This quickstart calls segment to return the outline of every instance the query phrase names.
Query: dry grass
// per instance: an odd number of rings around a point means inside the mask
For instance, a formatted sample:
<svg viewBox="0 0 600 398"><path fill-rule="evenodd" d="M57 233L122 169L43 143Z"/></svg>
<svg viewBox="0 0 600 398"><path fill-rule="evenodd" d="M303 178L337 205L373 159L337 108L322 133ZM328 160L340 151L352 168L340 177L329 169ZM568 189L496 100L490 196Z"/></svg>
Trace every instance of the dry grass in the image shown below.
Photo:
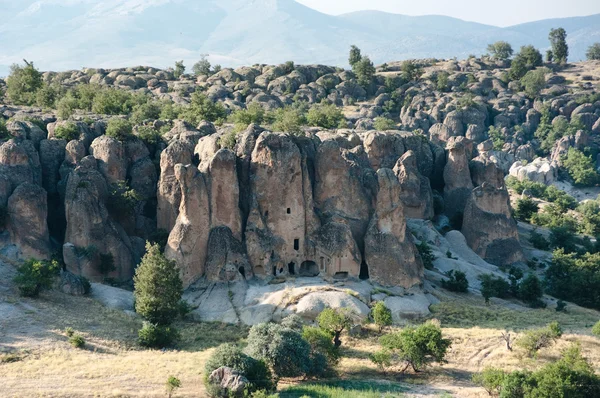
<svg viewBox="0 0 600 398"><path fill-rule="evenodd" d="M40 300L20 299L13 292L0 289L0 311L5 317L0 317L0 378L2 385L1 397L161 397L165 395L164 384L170 374L179 377L183 385L176 397L205 397L201 379L201 371L213 348L224 342L243 342L248 328L231 325L182 322L176 324L183 336L177 351L144 351L135 344L137 330L141 324L139 319L121 312L107 309L91 299L70 297L56 292L45 293ZM433 396L483 397L488 395L470 382L472 374L492 365L510 370L524 367L533 369L558 358L562 348L579 341L586 356L600 372L600 340L589 335L591 327L600 317L598 312L569 305L567 313L558 313L553 309L531 310L514 303L497 300L487 307L479 296L446 295L443 302L433 307L433 316L441 321L444 334L453 340L446 364L433 366L418 374L400 374L398 368L393 368L383 375L369 359L369 354L378 349L378 334L373 327L361 338L343 337L343 357L337 369L337 376L322 382L335 383L335 387L312 386L284 381L279 385L284 397L303 391L320 396L372 397L367 386L377 386L375 394L412 397ZM542 326L553 320L559 320L566 333L554 346L540 351L538 360L524 359L517 352L508 352L501 336L502 331L511 330L513 335L528 328ZM86 349L71 348L64 331L69 326L86 339Z"/></svg>

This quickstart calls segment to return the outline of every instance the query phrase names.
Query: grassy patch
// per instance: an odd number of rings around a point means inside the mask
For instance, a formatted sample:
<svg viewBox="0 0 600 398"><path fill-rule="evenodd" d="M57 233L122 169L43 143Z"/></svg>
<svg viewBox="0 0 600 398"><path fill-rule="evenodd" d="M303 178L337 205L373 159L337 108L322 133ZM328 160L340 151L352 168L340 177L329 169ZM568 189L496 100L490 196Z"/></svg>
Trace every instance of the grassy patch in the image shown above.
<svg viewBox="0 0 600 398"><path fill-rule="evenodd" d="M567 312L557 312L552 305L545 309L533 309L522 307L518 309L512 309L504 306L493 304L486 306L481 298L482 304L476 304L466 297L463 301L447 301L430 306L432 317L440 320L443 327L464 328L474 327L519 330L544 326L551 321L557 320L565 330L574 331L579 331L590 328L594 321L598 316L597 312L572 305L568 305Z"/></svg>
<svg viewBox="0 0 600 398"><path fill-rule="evenodd" d="M371 381L341 380L336 382L312 384L304 384L290 387L280 392L280 398L293 398L306 396L320 398L383 398L401 397L407 389L399 384L391 382Z"/></svg>

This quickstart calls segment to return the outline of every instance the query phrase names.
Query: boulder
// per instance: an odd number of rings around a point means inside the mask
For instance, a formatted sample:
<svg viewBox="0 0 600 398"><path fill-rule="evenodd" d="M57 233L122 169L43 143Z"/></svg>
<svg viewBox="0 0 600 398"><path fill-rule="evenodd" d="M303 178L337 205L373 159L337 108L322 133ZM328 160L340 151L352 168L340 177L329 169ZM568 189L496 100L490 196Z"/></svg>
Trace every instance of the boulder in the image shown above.
<svg viewBox="0 0 600 398"><path fill-rule="evenodd" d="M17 246L19 250L20 257L24 259L32 258L39 259L49 259L51 254L50 242L47 221L48 210L47 203L47 192L40 186L29 182L25 182L17 187L12 193L8 200L7 207L7 230L9 231L11 242Z"/></svg>
<svg viewBox="0 0 600 398"><path fill-rule="evenodd" d="M219 390L224 391L217 396L225 397L237 397L241 398L245 396L245 390L249 387L250 383L248 379L240 372L232 368L223 366L213 371L208 378L209 384L214 385Z"/></svg>
<svg viewBox="0 0 600 398"><path fill-rule="evenodd" d="M443 172L445 185L444 190L445 211L450 219L463 213L466 202L473 188L473 183L471 177L467 155L467 149L468 141L463 137L455 137L450 140L447 145L447 162Z"/></svg>
<svg viewBox="0 0 600 398"><path fill-rule="evenodd" d="M417 166L417 161L415 153L409 149L397 162L394 168L394 172L399 180L400 186L400 197L404 206L405 214L408 218L430 219L434 217L433 200L433 196L429 179L421 174Z"/></svg>
<svg viewBox="0 0 600 398"><path fill-rule="evenodd" d="M369 225L365 239L365 260L369 268L369 276L372 281L387 286L400 286L408 288L421 283L424 270L415 246L407 230L403 206L400 196L400 183L391 169L379 169L377 173L379 189L374 214Z"/></svg>
<svg viewBox="0 0 600 398"><path fill-rule="evenodd" d="M90 146L90 154L96 158L98 162L98 169L110 185L121 181L126 181L127 169L127 163L124 146L121 142L109 136L104 135L95 139Z"/></svg>
<svg viewBox="0 0 600 398"><path fill-rule="evenodd" d="M517 224L512 216L509 201L509 194L505 188L496 188L492 184L484 183L473 190L465 208L462 231L470 248L489 263L500 266L513 264L524 260L517 229Z"/></svg>

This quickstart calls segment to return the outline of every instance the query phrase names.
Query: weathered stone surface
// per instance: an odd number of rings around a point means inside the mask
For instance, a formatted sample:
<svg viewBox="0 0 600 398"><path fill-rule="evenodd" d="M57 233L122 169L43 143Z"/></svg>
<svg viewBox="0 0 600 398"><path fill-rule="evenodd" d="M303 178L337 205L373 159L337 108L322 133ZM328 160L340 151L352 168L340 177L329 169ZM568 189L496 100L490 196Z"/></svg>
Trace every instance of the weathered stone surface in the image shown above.
<svg viewBox="0 0 600 398"><path fill-rule="evenodd" d="M20 257L24 259L32 258L41 259L49 259L51 251L47 221L48 208L47 207L47 192L40 186L29 182L25 182L17 187L9 198L7 206L7 229L9 232L12 243L18 246Z"/></svg>
<svg viewBox="0 0 600 398"><path fill-rule="evenodd" d="M82 277L73 274L67 271L61 271L60 276L59 290L63 293L75 296L82 296L86 294L89 287L90 286L86 286L86 283Z"/></svg>
<svg viewBox="0 0 600 398"><path fill-rule="evenodd" d="M418 171L416 155L411 149L399 159L394 168L394 172L398 178L400 185L400 197L404 206L405 213L408 218L430 219L434 216L433 205L433 196L429 179L425 177Z"/></svg>
<svg viewBox="0 0 600 398"><path fill-rule="evenodd" d="M219 387L224 391L217 396L226 397L237 397L241 398L244 397L244 392L249 385L250 384L247 378L241 373L229 367L220 367L212 372L208 377L209 383Z"/></svg>
<svg viewBox="0 0 600 398"><path fill-rule="evenodd" d="M70 175L67 183L65 197L65 209L67 225L65 236L65 241L71 243L78 248L87 248L94 247L98 255L90 261L66 264L69 271L75 274L84 276L91 280L99 280L107 276L123 281L131 279L133 275L134 259L131 242L129 238L121 226L111 218L106 207L106 202L108 195L108 186L104 177L98 170L95 157L88 156L80 161L78 166ZM100 272L101 255L112 257L115 270L104 274Z"/></svg>
<svg viewBox="0 0 600 398"><path fill-rule="evenodd" d="M548 185L558 180L558 165L546 159L538 158L532 162L525 165L520 161L515 162L510 169L510 175L515 177L521 181L528 180L541 183Z"/></svg>
<svg viewBox="0 0 600 398"><path fill-rule="evenodd" d="M488 262L499 266L512 264L524 260L520 245L516 222L514 220L510 211L509 196L505 188L498 189L489 183L485 183L473 190L465 208L462 231L470 247L479 255Z"/></svg>
<svg viewBox="0 0 600 398"><path fill-rule="evenodd" d="M125 181L127 173L127 162L125 154L125 148L121 142L111 137L105 135L95 139L90 146L90 154L96 158L98 162L98 169L106 179L109 184L113 184L121 181Z"/></svg>
<svg viewBox="0 0 600 398"><path fill-rule="evenodd" d="M479 186L486 182L498 188L502 188L504 185L504 173L497 165L497 164L490 159L488 153L483 153L470 161L469 166L472 179L474 185Z"/></svg>
<svg viewBox="0 0 600 398"><path fill-rule="evenodd" d="M377 172L379 189L375 211L369 226L365 240L365 260L369 267L369 276L372 281L387 286L393 285L406 287L410 287L420 283L423 275L423 265L417 255L416 247L407 233L403 206L400 197L400 185L393 171L388 169L379 169Z"/></svg>
<svg viewBox="0 0 600 398"><path fill-rule="evenodd" d="M205 266L205 274L207 279L211 281L234 281L238 280L251 279L253 276L252 268L246 254L243 244L238 240L227 226L221 226L212 229L208 240L207 249L207 256Z"/></svg>
<svg viewBox="0 0 600 398"><path fill-rule="evenodd" d="M463 213L466 202L473 188L467 155L467 140L462 137L451 138L447 145L447 162L444 171L444 191L445 211L448 217L452 218Z"/></svg>
<svg viewBox="0 0 600 398"><path fill-rule="evenodd" d="M312 319L316 319L319 314L326 308L346 308L357 316L357 321L366 319L369 315L370 311L368 306L357 298L344 292L336 291L326 291L320 292L310 293L302 297L296 306L296 313L305 318Z"/></svg>
<svg viewBox="0 0 600 398"><path fill-rule="evenodd" d="M183 283L185 288L204 275L208 241L210 232L210 220L209 197L203 175L192 165L177 164L174 168L175 177L180 184L181 202L177 219L174 227L170 233L165 253L168 258L176 261L179 266Z"/></svg>
<svg viewBox="0 0 600 398"><path fill-rule="evenodd" d="M0 145L0 175L6 176L11 184L11 191L15 189L19 185L26 182L33 183L38 185L42 185L42 175L38 153L31 141L12 139Z"/></svg>
<svg viewBox="0 0 600 398"><path fill-rule="evenodd" d="M179 207L181 199L181 194L180 185L175 175L175 166L178 164L188 165L192 163L192 156L194 147L187 143L176 140L169 145L161 154L160 161L161 172L157 192L157 227L167 231L171 231L175 225L179 211Z"/></svg>
<svg viewBox="0 0 600 398"><path fill-rule="evenodd" d="M60 178L59 170L65 158L65 152L66 142L63 140L42 140L40 143L40 149L39 153L42 175L42 184L45 190L50 194L55 194L57 191L57 185Z"/></svg>

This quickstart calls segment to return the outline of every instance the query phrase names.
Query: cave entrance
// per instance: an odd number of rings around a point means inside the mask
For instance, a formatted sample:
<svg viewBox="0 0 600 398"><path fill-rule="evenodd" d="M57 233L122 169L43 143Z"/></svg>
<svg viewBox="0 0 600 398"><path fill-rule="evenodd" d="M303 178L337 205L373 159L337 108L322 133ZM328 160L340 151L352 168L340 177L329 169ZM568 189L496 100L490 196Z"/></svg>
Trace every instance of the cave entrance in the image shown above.
<svg viewBox="0 0 600 398"><path fill-rule="evenodd" d="M288 271L290 275L295 275L295 264L294 262L290 262L288 265Z"/></svg>
<svg viewBox="0 0 600 398"><path fill-rule="evenodd" d="M311 277L315 277L319 275L320 271L318 266L315 262L311 261L305 261L301 264L300 269L300 275L302 276Z"/></svg>
<svg viewBox="0 0 600 398"><path fill-rule="evenodd" d="M239 273L241 274L244 279L246 279L246 277L245 270L243 266L240 266L238 269Z"/></svg>
<svg viewBox="0 0 600 398"><path fill-rule="evenodd" d="M340 280L349 278L348 277L348 272L338 272L334 274L333 279Z"/></svg>
<svg viewBox="0 0 600 398"><path fill-rule="evenodd" d="M361 262L360 269L359 277L362 281L363 280L369 279L369 273L368 266L364 260Z"/></svg>

